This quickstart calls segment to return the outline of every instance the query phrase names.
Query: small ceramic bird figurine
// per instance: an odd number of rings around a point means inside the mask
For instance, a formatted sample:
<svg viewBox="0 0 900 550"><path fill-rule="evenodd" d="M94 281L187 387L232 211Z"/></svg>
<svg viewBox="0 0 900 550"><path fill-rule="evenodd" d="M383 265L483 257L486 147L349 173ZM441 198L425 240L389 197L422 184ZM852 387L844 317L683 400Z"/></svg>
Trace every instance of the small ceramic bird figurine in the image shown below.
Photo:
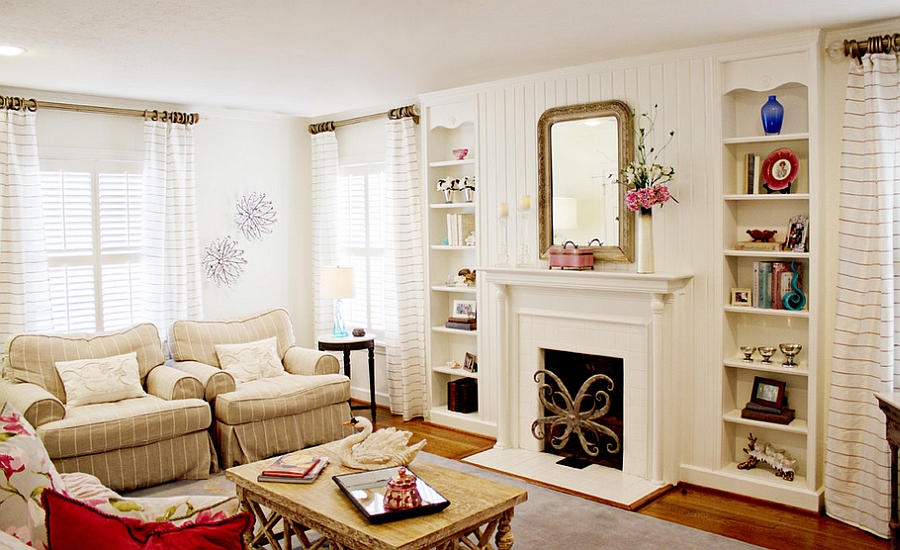
<svg viewBox="0 0 900 550"><path fill-rule="evenodd" d="M413 445L407 445L412 433L404 430L397 430L393 427L385 428L373 432L373 427L371 421L364 417L356 416L344 425L352 425L363 430L342 439L340 445L340 457L342 465L352 469L369 470L408 465L427 441L423 440Z"/></svg>

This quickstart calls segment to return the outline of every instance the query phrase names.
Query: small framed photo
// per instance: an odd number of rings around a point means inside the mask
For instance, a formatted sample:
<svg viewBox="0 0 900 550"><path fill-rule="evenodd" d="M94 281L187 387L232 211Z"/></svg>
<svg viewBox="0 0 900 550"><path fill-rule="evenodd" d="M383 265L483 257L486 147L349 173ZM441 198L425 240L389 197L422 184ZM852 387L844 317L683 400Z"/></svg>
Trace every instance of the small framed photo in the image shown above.
<svg viewBox="0 0 900 550"><path fill-rule="evenodd" d="M809 220L807 216L803 215L797 215L790 219L787 235L784 245L784 249L793 252L807 252L807 240Z"/></svg>
<svg viewBox="0 0 900 550"><path fill-rule="evenodd" d="M451 317L461 319L475 319L477 312L477 302L469 300L454 300L451 315Z"/></svg>
<svg viewBox="0 0 900 550"><path fill-rule="evenodd" d="M732 288L730 296L730 305L735 306L748 307L752 305L751 289L747 288Z"/></svg>
<svg viewBox="0 0 900 550"><path fill-rule="evenodd" d="M783 407L785 394L785 382L760 377L756 376L754 380L750 402L780 409Z"/></svg>
<svg viewBox="0 0 900 550"><path fill-rule="evenodd" d="M465 356L465 359L463 367L466 371L471 372L477 372L477 364L475 355L467 352Z"/></svg>

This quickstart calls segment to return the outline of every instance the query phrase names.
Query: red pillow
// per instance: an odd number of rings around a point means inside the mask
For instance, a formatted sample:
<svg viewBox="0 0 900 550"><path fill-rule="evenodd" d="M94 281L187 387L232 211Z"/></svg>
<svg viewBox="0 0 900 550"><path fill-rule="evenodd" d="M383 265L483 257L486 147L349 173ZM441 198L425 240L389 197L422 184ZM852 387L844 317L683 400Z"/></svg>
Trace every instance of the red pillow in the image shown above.
<svg viewBox="0 0 900 550"><path fill-rule="evenodd" d="M113 516L100 511L84 503L47 488L41 496L45 512L49 546L53 550L76 550L88 548L92 550L166 550L224 549L243 550L243 535L253 527L253 515L247 512L238 513L225 519L206 523L187 523L177 526L169 522L143 522L137 519Z"/></svg>

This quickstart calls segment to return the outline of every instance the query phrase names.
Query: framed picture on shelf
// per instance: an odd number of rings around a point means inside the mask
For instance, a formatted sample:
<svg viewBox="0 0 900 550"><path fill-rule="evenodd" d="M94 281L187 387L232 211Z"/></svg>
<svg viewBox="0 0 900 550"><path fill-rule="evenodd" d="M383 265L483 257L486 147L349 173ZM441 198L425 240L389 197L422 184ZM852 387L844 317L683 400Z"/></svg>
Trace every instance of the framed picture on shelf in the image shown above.
<svg viewBox="0 0 900 550"><path fill-rule="evenodd" d="M750 307L752 303L751 289L747 288L731 288L730 303L733 306L746 307Z"/></svg>
<svg viewBox="0 0 900 550"><path fill-rule="evenodd" d="M463 367L466 371L471 372L477 372L477 364L475 355L467 352L465 356L465 359Z"/></svg>
<svg viewBox="0 0 900 550"><path fill-rule="evenodd" d="M797 215L790 219L787 235L784 246L785 250L796 252L807 252L807 238L809 221L807 216L803 215Z"/></svg>
<svg viewBox="0 0 900 550"><path fill-rule="evenodd" d="M762 405L772 407L779 409L783 407L784 403L786 383L779 381L756 376L754 380L750 402L758 405Z"/></svg>
<svg viewBox="0 0 900 550"><path fill-rule="evenodd" d="M451 313L451 317L461 319L475 319L477 312L477 302L473 300L454 300Z"/></svg>

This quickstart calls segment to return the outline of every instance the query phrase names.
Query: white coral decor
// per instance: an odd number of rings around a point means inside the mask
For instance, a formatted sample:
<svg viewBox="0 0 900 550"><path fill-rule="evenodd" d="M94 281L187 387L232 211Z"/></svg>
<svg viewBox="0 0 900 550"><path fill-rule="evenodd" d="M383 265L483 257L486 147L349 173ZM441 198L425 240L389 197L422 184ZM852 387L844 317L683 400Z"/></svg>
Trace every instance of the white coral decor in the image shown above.
<svg viewBox="0 0 900 550"><path fill-rule="evenodd" d="M242 233L249 241L255 238L261 240L263 235L273 232L270 227L276 220L276 214L272 202L266 199L266 194L253 192L249 196L243 196L236 204L235 222Z"/></svg>
<svg viewBox="0 0 900 550"><path fill-rule="evenodd" d="M205 256L202 263L208 281L213 281L218 286L224 285L230 287L237 281L243 272L243 264L247 263L243 256L244 250L237 247L237 241L233 240L229 235L222 239L214 239L205 249Z"/></svg>

